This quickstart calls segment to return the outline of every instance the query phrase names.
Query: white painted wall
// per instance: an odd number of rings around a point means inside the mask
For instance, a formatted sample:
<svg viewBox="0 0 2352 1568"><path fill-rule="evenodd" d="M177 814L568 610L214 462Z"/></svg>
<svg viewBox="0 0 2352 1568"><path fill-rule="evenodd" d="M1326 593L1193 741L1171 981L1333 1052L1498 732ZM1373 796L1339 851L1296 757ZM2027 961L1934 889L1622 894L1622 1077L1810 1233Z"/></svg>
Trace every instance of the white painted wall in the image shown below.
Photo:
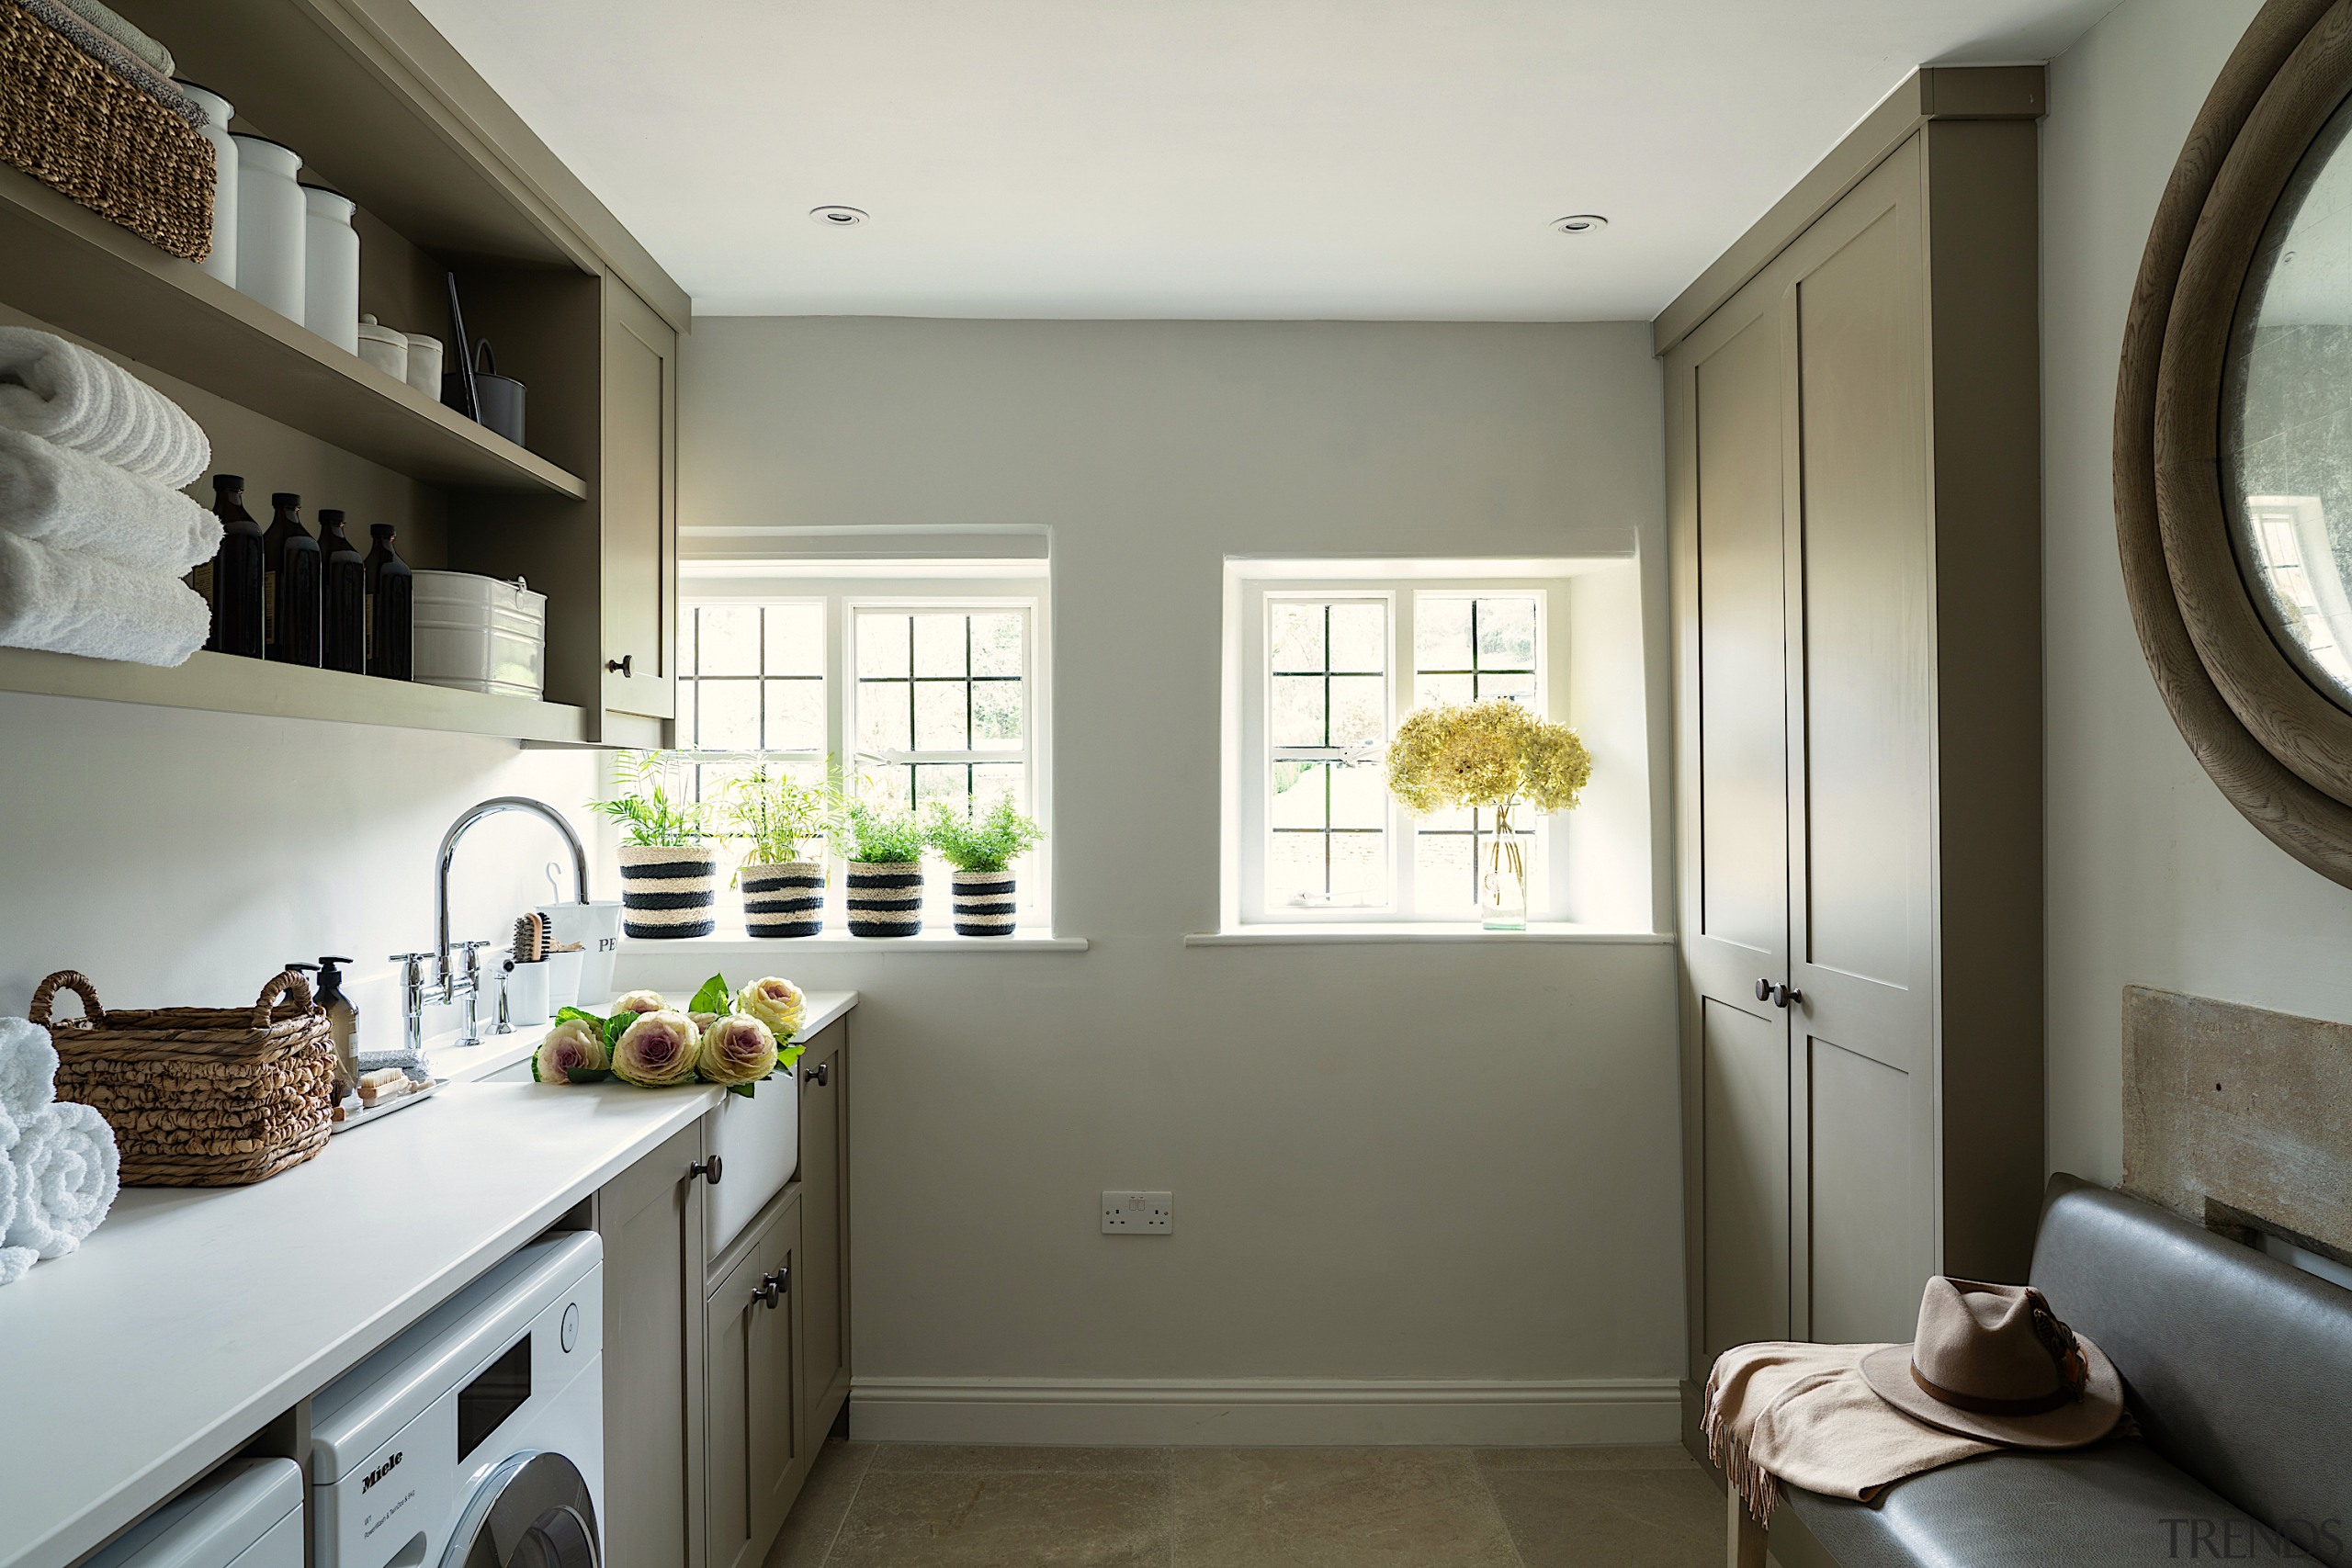
<svg viewBox="0 0 2352 1568"><path fill-rule="evenodd" d="M2257 8L2256 0L2127 0L2053 64L2043 155L2049 1164L2110 1181L2121 1175L2120 997L2125 984L2154 985L2340 1021L2352 1017L2352 894L2301 866L2257 834L2212 785L2180 739L2152 682L2131 622L2118 564L2109 471L2116 368L2130 295L2156 203L2190 124L2222 62Z"/></svg>
<svg viewBox="0 0 2352 1568"><path fill-rule="evenodd" d="M853 1023L858 1427L884 1436L1349 1439L1671 1438L1682 1319L1672 950L1661 945L1184 947L1218 919L1219 592L1226 554L1572 554L1579 537L1662 530L1661 383L1644 327L702 319L684 349L682 513L687 525L1049 525L1054 546L1057 925L1094 943L1084 954L791 954L775 964L804 985L865 992ZM1168 1238L1099 1235L1098 1192L1111 1187L1173 1190L1178 1223ZM689 952L628 958L625 982L686 987L710 965ZM1663 563L1648 555L1653 731L1663 739Z"/></svg>

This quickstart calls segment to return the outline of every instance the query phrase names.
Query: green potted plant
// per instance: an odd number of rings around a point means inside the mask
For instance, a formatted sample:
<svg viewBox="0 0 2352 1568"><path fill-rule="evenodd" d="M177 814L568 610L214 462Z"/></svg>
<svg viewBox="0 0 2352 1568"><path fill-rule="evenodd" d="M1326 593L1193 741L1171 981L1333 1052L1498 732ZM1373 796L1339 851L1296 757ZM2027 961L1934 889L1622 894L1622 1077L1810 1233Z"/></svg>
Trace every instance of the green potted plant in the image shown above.
<svg viewBox="0 0 2352 1568"><path fill-rule="evenodd" d="M857 936L902 938L921 931L923 877L921 857L926 841L922 826L912 813L854 800L847 804L838 822L836 841L847 864L847 907L850 934Z"/></svg>
<svg viewBox="0 0 2352 1568"><path fill-rule="evenodd" d="M826 872L821 862L800 858L808 841L820 838L836 808L836 791L829 784L806 784L763 761L728 786L725 816L735 835L748 841L748 853L737 873L747 933L755 939L819 935L823 926Z"/></svg>
<svg viewBox="0 0 2352 1568"><path fill-rule="evenodd" d="M1016 881L1010 864L1045 838L1036 821L1021 814L1008 795L982 814L958 814L943 803L934 803L925 829L926 840L953 866L953 917L956 932L968 936L1008 936L1013 932L1016 918Z"/></svg>
<svg viewBox="0 0 2352 1568"><path fill-rule="evenodd" d="M718 880L717 855L707 836L707 809L703 804L672 795L669 759L660 752L620 752L615 761L616 798L590 803L594 809L623 826L624 840L618 851L622 876L623 931L632 938L683 938L707 935L714 931Z"/></svg>

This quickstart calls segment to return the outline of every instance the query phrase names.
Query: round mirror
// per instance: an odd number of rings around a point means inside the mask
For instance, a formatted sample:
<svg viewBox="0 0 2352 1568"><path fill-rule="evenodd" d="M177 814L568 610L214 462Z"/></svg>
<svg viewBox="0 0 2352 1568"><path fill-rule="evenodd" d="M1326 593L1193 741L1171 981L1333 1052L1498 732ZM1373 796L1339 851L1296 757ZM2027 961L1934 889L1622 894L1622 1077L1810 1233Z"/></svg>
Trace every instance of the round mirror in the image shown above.
<svg viewBox="0 0 2352 1568"><path fill-rule="evenodd" d="M2352 100L2337 109L2300 160L2270 218L2248 270L2225 365L2220 446L2223 493L2240 570L2271 636L2306 680L2339 706L2352 712Z"/></svg>

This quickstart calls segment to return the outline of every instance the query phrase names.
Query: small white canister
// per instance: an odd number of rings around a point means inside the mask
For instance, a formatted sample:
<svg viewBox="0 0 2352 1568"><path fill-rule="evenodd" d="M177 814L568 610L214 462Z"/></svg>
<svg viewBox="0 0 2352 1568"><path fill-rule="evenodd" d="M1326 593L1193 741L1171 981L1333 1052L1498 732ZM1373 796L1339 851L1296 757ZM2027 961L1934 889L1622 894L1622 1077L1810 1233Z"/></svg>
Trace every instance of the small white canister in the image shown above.
<svg viewBox="0 0 2352 1568"><path fill-rule="evenodd" d="M282 144L257 136L232 134L238 165L236 286L239 291L297 322L304 321L306 198L297 179L300 156Z"/></svg>
<svg viewBox="0 0 2352 1568"><path fill-rule="evenodd" d="M209 89L187 81L175 82L182 91L206 113L208 122L199 132L216 150L216 174L210 247L201 269L232 287L236 285L238 189L239 158L228 128L235 111L229 102Z"/></svg>
<svg viewBox="0 0 2352 1568"><path fill-rule="evenodd" d="M398 381L406 382L409 364L409 341L405 333L383 326L370 314L359 317L357 328L357 353L362 359Z"/></svg>
<svg viewBox="0 0 2352 1568"><path fill-rule="evenodd" d="M410 333L408 337L408 369L406 378L411 386L423 392L437 403L442 400L445 350L441 340L426 334Z"/></svg>
<svg viewBox="0 0 2352 1568"><path fill-rule="evenodd" d="M306 326L349 354L358 351L359 240L351 224L355 205L349 198L327 187L306 184L300 187L306 203L303 320Z"/></svg>

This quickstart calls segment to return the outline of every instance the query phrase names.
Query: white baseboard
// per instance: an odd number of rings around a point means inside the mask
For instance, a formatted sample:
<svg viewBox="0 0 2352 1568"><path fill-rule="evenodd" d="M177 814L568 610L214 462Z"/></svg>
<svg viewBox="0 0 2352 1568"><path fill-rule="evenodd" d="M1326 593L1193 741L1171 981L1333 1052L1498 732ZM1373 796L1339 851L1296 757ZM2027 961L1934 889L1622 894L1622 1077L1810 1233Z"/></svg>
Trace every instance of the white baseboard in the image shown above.
<svg viewBox="0 0 2352 1568"><path fill-rule="evenodd" d="M1676 1378L1564 1381L1187 1380L1028 1380L858 1377L850 1398L852 1437L860 1440L981 1444L1136 1446L1586 1445L1672 1444L1679 1433L1679 1384Z"/></svg>

